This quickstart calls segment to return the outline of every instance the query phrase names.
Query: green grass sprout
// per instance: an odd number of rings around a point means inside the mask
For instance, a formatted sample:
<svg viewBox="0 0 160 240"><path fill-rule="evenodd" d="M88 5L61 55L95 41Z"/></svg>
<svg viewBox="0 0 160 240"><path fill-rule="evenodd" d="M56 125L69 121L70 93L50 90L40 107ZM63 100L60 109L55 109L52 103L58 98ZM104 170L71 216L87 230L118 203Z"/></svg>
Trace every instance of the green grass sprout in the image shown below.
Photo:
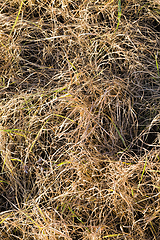
<svg viewBox="0 0 160 240"><path fill-rule="evenodd" d="M143 174L144 175L147 163L147 159L146 159L143 170L141 176L141 178L138 185L138 190L139 188L143 178Z"/></svg>
<svg viewBox="0 0 160 240"><path fill-rule="evenodd" d="M109 116L107 116L114 126L118 134L121 139L124 146L127 147L123 138L121 134L120 133L120 132L117 127L116 125Z"/></svg>
<svg viewBox="0 0 160 240"><path fill-rule="evenodd" d="M160 76L159 67L157 59L157 55L155 54L156 67L157 67L158 76Z"/></svg>
<svg viewBox="0 0 160 240"><path fill-rule="evenodd" d="M76 215L72 209L68 206L69 211L70 210L74 217L76 217L76 219L82 223L84 225L85 225L83 221ZM90 232L90 229L89 231L88 227L85 226L88 231Z"/></svg>
<svg viewBox="0 0 160 240"><path fill-rule="evenodd" d="M121 5L121 0L118 0L118 21L115 32L114 33L116 32L119 26L122 12Z"/></svg>
<svg viewBox="0 0 160 240"><path fill-rule="evenodd" d="M20 5L18 13L15 21L10 32L10 36L11 35L16 25L20 15L22 8L23 4L25 1L26 0L22 0Z"/></svg>

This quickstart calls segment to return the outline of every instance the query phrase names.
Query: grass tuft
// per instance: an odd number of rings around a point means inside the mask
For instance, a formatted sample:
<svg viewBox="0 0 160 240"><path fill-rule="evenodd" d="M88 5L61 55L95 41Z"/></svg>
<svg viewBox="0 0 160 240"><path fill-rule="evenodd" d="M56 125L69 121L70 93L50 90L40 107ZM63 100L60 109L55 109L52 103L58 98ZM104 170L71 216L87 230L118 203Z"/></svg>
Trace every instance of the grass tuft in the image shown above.
<svg viewBox="0 0 160 240"><path fill-rule="evenodd" d="M160 60L160 7L159 0L111 0L107 1L75 0L38 0L0 0L0 157L0 239L50 240L73 240L134 239L160 239L160 114L159 94L160 84L159 72Z"/></svg>

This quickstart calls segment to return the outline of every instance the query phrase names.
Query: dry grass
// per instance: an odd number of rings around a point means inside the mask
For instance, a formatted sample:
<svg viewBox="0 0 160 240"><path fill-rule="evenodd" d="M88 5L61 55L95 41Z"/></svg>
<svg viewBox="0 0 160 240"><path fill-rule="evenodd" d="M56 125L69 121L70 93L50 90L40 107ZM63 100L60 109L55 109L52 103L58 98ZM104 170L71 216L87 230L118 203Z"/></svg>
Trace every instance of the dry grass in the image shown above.
<svg viewBox="0 0 160 240"><path fill-rule="evenodd" d="M160 106L160 0L111 0L107 1L99 0L95 1L87 0L38 0L0 0L0 149L1 153L0 162L0 229L1 239L12 240L21 239L28 240L39 239L48 240L77 240L118 239L131 240L160 239Z"/></svg>

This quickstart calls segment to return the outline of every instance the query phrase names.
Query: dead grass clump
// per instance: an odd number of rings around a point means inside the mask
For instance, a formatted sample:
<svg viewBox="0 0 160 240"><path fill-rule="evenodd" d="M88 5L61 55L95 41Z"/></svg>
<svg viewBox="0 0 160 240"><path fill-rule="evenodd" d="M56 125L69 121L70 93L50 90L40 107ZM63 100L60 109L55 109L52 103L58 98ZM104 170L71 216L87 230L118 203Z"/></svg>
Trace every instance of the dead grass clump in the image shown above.
<svg viewBox="0 0 160 240"><path fill-rule="evenodd" d="M159 52L160 44L160 8L159 1L99 1L71 1L67 0L59 1L23 1L9 0L1 3L0 21L0 154L0 232L3 239L56 239L72 240L81 239L93 240L98 239L159 239L160 186L159 163L160 154L159 149L160 143L159 136L160 128L159 101L160 75L159 71L160 61Z"/></svg>

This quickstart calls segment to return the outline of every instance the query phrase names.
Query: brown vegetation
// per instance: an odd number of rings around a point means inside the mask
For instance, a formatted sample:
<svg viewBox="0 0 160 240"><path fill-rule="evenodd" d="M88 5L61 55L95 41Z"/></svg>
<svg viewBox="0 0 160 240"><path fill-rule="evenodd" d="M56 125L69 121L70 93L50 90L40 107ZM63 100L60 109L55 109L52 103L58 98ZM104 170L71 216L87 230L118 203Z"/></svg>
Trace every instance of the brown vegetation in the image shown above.
<svg viewBox="0 0 160 240"><path fill-rule="evenodd" d="M48 240L77 240L118 239L131 240L160 239L160 101L160 5L159 0L111 0L107 1L97 0L38 0L0 0L0 152L0 229L1 239Z"/></svg>

